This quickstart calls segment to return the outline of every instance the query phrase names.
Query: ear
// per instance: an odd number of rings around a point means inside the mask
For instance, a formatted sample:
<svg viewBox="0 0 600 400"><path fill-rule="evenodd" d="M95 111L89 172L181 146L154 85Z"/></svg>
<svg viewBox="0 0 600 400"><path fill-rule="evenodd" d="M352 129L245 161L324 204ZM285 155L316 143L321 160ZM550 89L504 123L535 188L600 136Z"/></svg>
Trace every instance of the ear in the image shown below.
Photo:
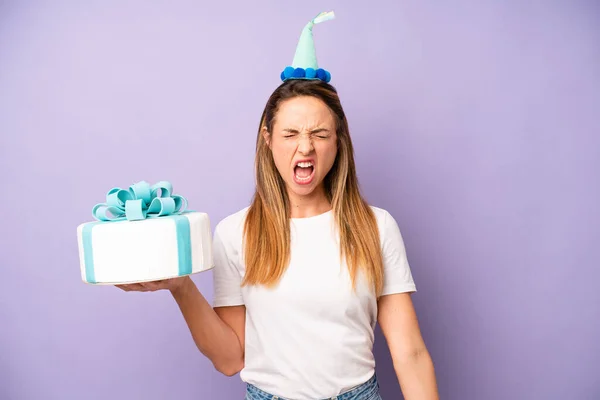
<svg viewBox="0 0 600 400"><path fill-rule="evenodd" d="M269 148L271 147L271 136L266 127L263 127L261 130L261 134L263 135L263 139L264 139L266 143Z"/></svg>

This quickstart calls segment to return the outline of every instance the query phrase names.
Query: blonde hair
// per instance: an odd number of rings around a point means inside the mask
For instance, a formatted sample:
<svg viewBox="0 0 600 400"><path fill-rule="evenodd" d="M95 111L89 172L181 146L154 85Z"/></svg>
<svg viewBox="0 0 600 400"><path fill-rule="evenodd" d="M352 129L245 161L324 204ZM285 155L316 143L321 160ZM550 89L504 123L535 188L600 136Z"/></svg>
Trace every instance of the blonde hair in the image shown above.
<svg viewBox="0 0 600 400"><path fill-rule="evenodd" d="M273 286L280 280L288 265L290 254L290 207L286 186L275 165L271 151L262 133L263 129L272 132L275 115L281 102L297 96L313 96L323 101L331 110L335 116L338 147L336 159L324 182L326 195L332 206L335 222L340 238L340 257L345 260L354 288L359 271L363 272L371 288L379 295L383 285L383 265L377 221L372 210L360 194L354 159L354 152L347 121L336 90L332 85L316 80L291 80L281 84L270 97L262 114L257 138L255 160L256 189L246 216L244 227L244 252L246 272L242 284Z"/></svg>

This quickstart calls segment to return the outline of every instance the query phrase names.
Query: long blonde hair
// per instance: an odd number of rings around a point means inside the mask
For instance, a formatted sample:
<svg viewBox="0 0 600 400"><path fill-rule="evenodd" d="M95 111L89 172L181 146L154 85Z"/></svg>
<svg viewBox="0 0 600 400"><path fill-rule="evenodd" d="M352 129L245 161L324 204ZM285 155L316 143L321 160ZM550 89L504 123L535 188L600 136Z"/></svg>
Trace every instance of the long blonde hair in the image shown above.
<svg viewBox="0 0 600 400"><path fill-rule="evenodd" d="M286 186L275 165L271 151L262 133L263 129L272 132L274 119L281 102L297 96L313 96L323 101L332 111L335 117L338 148L336 159L324 182L326 195L332 206L335 221L340 238L340 257L346 261L351 279L354 288L359 271L363 271L368 282L378 296L383 285L383 262L381 253L379 233L375 215L360 193L356 172L353 147L346 118L335 88L329 84L316 80L290 80L281 84L270 97L262 114L257 136L255 161L256 189L246 216L244 227L244 252L246 272L242 284L273 286L278 282L285 271L289 262L290 250L290 207Z"/></svg>

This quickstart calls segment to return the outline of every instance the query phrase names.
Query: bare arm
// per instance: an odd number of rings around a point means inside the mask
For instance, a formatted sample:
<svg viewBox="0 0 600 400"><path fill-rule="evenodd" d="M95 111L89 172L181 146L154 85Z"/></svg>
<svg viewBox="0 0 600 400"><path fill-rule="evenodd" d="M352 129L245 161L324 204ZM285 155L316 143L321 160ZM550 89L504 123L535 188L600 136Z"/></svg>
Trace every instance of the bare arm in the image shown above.
<svg viewBox="0 0 600 400"><path fill-rule="evenodd" d="M435 400L439 399L433 363L421 334L410 294L406 293L382 296L379 301L378 317L380 326L390 349L395 371L404 396L406 400Z"/></svg>
<svg viewBox="0 0 600 400"><path fill-rule="evenodd" d="M240 371L244 364L244 338L245 306L225 307L215 310L202 295L192 280L188 278L183 284L171 292L178 305L189 328L193 338L200 352L209 358L218 371L228 376L232 376Z"/></svg>
<svg viewBox="0 0 600 400"><path fill-rule="evenodd" d="M244 339L245 317L245 306L222 307L213 309L189 277L181 277L162 281L148 282L130 285L120 285L119 287L126 291L154 291L164 289L168 289L178 305L186 322L197 348L210 360L218 371L228 376L234 375L240 371L244 364Z"/></svg>

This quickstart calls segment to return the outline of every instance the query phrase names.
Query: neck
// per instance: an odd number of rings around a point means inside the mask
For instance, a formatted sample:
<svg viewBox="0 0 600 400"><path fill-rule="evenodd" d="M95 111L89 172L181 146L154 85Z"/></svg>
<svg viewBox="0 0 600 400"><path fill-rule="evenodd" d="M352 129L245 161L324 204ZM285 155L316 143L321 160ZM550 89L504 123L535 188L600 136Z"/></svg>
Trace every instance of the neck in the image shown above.
<svg viewBox="0 0 600 400"><path fill-rule="evenodd" d="M323 188L321 185L320 187L307 196L299 196L293 193L289 193L291 218L305 218L319 215L328 211L331 210L331 205L326 196Z"/></svg>

